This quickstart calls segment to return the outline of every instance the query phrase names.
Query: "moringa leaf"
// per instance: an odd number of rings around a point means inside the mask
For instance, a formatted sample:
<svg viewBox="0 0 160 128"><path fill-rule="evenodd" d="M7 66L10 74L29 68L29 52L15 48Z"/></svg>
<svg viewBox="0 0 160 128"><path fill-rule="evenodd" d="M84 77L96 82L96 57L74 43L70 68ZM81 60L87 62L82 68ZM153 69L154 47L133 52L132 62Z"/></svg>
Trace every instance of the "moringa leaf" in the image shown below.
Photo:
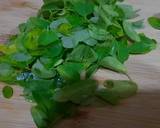
<svg viewBox="0 0 160 128"><path fill-rule="evenodd" d="M71 53L71 55L70 53L67 59L69 61L79 62L88 63L92 63L96 61L97 60L97 56L96 52L90 47L82 44L80 45L74 49Z"/></svg>
<svg viewBox="0 0 160 128"><path fill-rule="evenodd" d="M127 70L124 64L128 59L130 54L140 54L149 52L156 48L156 41L144 35L136 32L136 28L141 28L142 20L132 19L138 16L138 10L134 10L132 6L121 3L124 0L43 0L44 3L36 16L31 18L25 23L19 25L19 32L15 35L10 37L5 44L0 45L0 81L5 82L8 84L14 84L19 85L24 89L22 94L28 101L33 103L34 105L31 110L31 113L38 128L49 128L54 127L57 122L65 118L74 116L80 107L86 105L95 105L95 102L103 103L106 102L114 105L120 102L121 99L134 95L137 91L137 86L133 81L120 80L107 80L103 86L98 86L98 81L94 74L101 68L104 68L127 75ZM158 26L158 19L154 18L148 19L156 29ZM9 86L9 89L5 89L5 95L9 98L13 95L12 90ZM0 41L3 43L4 41L0 36Z"/></svg>
<svg viewBox="0 0 160 128"><path fill-rule="evenodd" d="M57 36L56 32L52 31L43 31L40 35L38 39L38 41L39 45L44 46L48 45L52 43L53 43L58 40L58 36Z"/></svg>
<svg viewBox="0 0 160 128"><path fill-rule="evenodd" d="M111 70L122 73L126 73L127 71L126 67L119 61L115 58L110 56L108 56L104 58L100 61L100 66L104 67L105 68L111 69Z"/></svg>
<svg viewBox="0 0 160 128"><path fill-rule="evenodd" d="M97 88L97 82L92 80L80 80L82 81L77 81L73 83L71 83L60 89L55 90L54 96L54 100L59 101L57 102L61 102L72 101L74 103L78 104L82 104L85 100L93 96Z"/></svg>
<svg viewBox="0 0 160 128"><path fill-rule="evenodd" d="M148 21L151 26L156 29L160 30L160 18L155 17L152 17L148 18Z"/></svg>
<svg viewBox="0 0 160 128"><path fill-rule="evenodd" d="M133 26L130 22L126 21L123 21L123 27L125 32L128 37L134 41L139 42L140 42L140 38L136 31L135 31Z"/></svg>
<svg viewBox="0 0 160 128"><path fill-rule="evenodd" d="M32 67L32 72L37 76L43 79L48 79L53 78L56 74L56 73L55 69L49 68L51 69L48 69L45 67L44 66L38 59L37 61Z"/></svg>
<svg viewBox="0 0 160 128"><path fill-rule="evenodd" d="M94 6L91 2L83 0L81 1L80 1L73 3L73 7L76 12L80 15L85 17L90 14L93 13L94 9Z"/></svg>
<svg viewBox="0 0 160 128"><path fill-rule="evenodd" d="M118 95L117 94L106 89L99 89L96 93L97 97L98 97L107 102L113 105L114 105L118 104L120 99Z"/></svg>
<svg viewBox="0 0 160 128"><path fill-rule="evenodd" d="M3 96L8 99L10 99L13 95L13 88L9 86L5 86L2 91L3 92Z"/></svg>
<svg viewBox="0 0 160 128"><path fill-rule="evenodd" d="M58 66L57 70L58 72L61 76L62 77L66 80L71 80L69 81L74 80L80 79L80 75L81 73L84 69L84 67L82 63L68 62L67 62L63 64L59 66Z"/></svg>
<svg viewBox="0 0 160 128"><path fill-rule="evenodd" d="M127 98L131 96L136 94L137 90L137 84L131 81L123 80L108 80L106 81L104 86L108 89L108 91L113 93L114 94L118 95L119 98Z"/></svg>
<svg viewBox="0 0 160 128"><path fill-rule="evenodd" d="M145 36L146 35L140 34L141 41L140 42L132 43L134 44L130 45L129 50L130 54L144 54L149 52L156 48L156 41Z"/></svg>

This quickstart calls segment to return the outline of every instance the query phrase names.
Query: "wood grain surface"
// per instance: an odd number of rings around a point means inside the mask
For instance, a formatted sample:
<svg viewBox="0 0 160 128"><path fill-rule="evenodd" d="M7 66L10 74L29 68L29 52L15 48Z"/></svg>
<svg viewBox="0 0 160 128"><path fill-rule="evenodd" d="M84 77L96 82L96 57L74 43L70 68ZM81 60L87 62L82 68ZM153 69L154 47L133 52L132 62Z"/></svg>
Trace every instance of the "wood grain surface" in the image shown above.
<svg viewBox="0 0 160 128"><path fill-rule="evenodd" d="M121 104L113 107L109 105L105 107L93 108L85 108L82 110L84 114L79 117L72 119L68 119L57 125L57 128L160 128L160 48L158 44L158 49L146 55L132 56L126 64L128 68L129 73L132 77L139 85L139 91L137 95L130 98L121 102ZM14 96L11 100L7 100L0 96L0 128L36 128L32 120L29 109L31 105L24 100L20 95L22 91L19 87L14 87L15 92ZM5 34L9 34L15 31L15 29L19 23L21 23L26 20L29 16L34 15L41 4L41 0L0 0L0 35ZM153 28L149 27L146 21L147 17L160 13L160 0L128 0L125 2L133 4L136 9L141 9L140 14L140 18L145 18L145 28L139 31L145 32L149 37L156 38L159 43L160 41L160 31L152 29ZM94 76L100 80L110 79L108 78L116 79L123 78L125 77L102 69L97 72L98 73ZM0 90L5 85L1 83L0 86Z"/></svg>

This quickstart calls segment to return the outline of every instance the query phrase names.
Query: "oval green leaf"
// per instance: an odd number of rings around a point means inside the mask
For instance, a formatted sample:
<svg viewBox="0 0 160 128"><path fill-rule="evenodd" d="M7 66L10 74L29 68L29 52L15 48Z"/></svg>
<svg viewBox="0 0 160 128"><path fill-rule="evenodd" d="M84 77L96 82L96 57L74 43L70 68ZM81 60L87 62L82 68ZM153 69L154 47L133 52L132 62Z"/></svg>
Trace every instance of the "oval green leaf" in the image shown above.
<svg viewBox="0 0 160 128"><path fill-rule="evenodd" d="M10 99L13 95L13 88L9 86L5 86L2 91L3 92L3 96L8 99Z"/></svg>

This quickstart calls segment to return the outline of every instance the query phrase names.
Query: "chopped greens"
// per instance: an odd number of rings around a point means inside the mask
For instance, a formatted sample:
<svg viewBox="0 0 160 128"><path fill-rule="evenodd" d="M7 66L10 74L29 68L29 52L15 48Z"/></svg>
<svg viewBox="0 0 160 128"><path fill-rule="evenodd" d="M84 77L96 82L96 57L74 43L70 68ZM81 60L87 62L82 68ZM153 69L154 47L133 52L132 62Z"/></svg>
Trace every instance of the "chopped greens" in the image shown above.
<svg viewBox="0 0 160 128"><path fill-rule="evenodd" d="M104 101L113 105L119 103L121 99L129 97L137 93L137 84L130 80L106 80L102 89L98 85L98 81L94 80L92 76L99 68L103 68L127 75L128 76L125 64L131 54L144 54L156 49L156 41L148 37L143 33L138 33L137 30L143 27L143 20L129 20L138 16L137 12L131 5L127 5L122 2L124 0L43 0L44 4L39 11L37 16L29 18L27 22L19 25L19 33L10 38L7 44L0 44L0 81L10 84L15 84L20 85L23 89L24 96L27 100L35 103L31 110L32 117L38 128L50 128L60 120L67 117L71 117L76 114L80 106L91 105L97 98L100 101ZM153 27L159 29L160 27L160 18L152 17L147 20ZM13 89L9 86L5 86L2 91L5 98L11 98L13 94Z"/></svg>

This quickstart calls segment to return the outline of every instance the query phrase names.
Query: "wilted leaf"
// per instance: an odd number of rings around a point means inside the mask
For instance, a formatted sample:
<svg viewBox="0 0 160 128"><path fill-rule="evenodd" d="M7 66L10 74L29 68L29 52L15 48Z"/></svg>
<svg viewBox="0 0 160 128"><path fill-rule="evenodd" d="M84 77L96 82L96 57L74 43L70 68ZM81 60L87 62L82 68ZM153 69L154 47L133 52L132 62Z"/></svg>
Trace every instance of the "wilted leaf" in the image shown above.
<svg viewBox="0 0 160 128"><path fill-rule="evenodd" d="M137 84L132 81L122 80L108 80L105 82L105 86L108 90L109 91L117 95L118 95L119 98L127 98L131 96L136 94L137 90Z"/></svg>

